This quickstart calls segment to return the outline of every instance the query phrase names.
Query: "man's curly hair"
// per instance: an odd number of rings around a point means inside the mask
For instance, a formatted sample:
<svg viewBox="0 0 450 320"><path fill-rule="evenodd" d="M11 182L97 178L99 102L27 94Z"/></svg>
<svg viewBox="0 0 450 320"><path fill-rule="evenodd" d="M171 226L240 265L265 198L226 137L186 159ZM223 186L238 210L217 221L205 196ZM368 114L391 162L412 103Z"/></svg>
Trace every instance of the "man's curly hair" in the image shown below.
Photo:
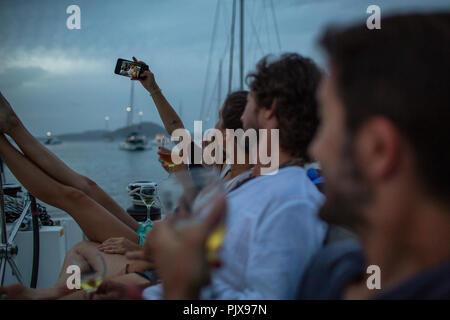
<svg viewBox="0 0 450 320"><path fill-rule="evenodd" d="M275 60L270 55L263 58L258 62L256 71L247 75L246 82L254 96L258 108L270 109L275 101L275 114L278 120L279 126L280 147L293 156L309 160L307 150L315 134L319 122L317 111L316 93L321 77L321 72L312 60L295 53L285 53Z"/></svg>

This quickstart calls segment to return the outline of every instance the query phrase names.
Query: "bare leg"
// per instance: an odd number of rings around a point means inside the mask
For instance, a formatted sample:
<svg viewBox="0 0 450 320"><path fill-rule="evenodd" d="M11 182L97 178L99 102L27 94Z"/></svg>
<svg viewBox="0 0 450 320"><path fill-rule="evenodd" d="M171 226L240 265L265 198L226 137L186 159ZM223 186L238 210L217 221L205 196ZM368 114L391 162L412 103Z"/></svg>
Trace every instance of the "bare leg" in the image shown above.
<svg viewBox="0 0 450 320"><path fill-rule="evenodd" d="M124 255L114 254L106 254L98 250L99 243L87 241L85 242L81 242L76 245L67 252L60 275L56 283L56 287L66 286L67 278L71 275L66 273L67 267L77 261L85 260L87 264L92 266L95 270L96 259L98 255L102 255L105 263L106 271L104 278L105 280L120 275L125 274L125 268L127 264L132 263L132 260L127 259ZM84 266L79 266L82 271Z"/></svg>
<svg viewBox="0 0 450 320"><path fill-rule="evenodd" d="M127 274L112 278L110 280L116 283L121 284L128 288L126 289L125 296L116 297L113 292L101 298L109 300L126 299L138 300L142 299L141 292L143 289L151 284L148 280L134 273L129 273L131 274ZM62 300L86 300L90 298L86 291L80 290L63 296L58 299Z"/></svg>
<svg viewBox="0 0 450 320"><path fill-rule="evenodd" d="M87 300L89 299L89 295L87 291L83 290L78 290L74 292L67 295L62 296L57 299L59 300Z"/></svg>
<svg viewBox="0 0 450 320"><path fill-rule="evenodd" d="M140 240L134 230L133 230L80 190L62 184L49 176L12 146L3 134L0 134L0 156L4 161L15 176L30 193L44 202L61 209L67 212L73 217L90 240L97 242L102 242L112 237L124 237L136 243Z"/></svg>
<svg viewBox="0 0 450 320"><path fill-rule="evenodd" d="M51 177L62 184L81 190L87 195L94 200L127 225L134 230L138 230L139 224L127 212L94 182L88 178L79 174L70 168L37 140L26 128L14 112L8 102L0 93L0 132L5 132L15 141L26 157L36 164L40 168Z"/></svg>
<svg viewBox="0 0 450 320"><path fill-rule="evenodd" d="M86 299L87 295L85 291L76 289L70 290L67 287L67 280L70 275L66 271L69 265L77 264L83 272L89 266L96 270L97 255L102 255L105 262L106 272L104 278L106 280L113 278L120 277L125 274L125 266L133 262L124 256L116 254L107 254L100 252L97 248L100 243L85 241L77 244L67 252L58 280L53 287L47 288L41 288L35 289L26 287L22 285L13 285L0 288L0 292L6 292L8 299L30 299L34 300L63 298L64 299Z"/></svg>

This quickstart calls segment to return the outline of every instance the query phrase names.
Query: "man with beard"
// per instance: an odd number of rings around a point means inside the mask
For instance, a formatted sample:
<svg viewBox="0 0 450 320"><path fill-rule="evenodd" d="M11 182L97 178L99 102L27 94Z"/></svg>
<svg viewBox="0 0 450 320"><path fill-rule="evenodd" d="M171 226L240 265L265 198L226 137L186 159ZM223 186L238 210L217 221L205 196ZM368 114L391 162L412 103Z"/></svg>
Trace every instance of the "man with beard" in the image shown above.
<svg viewBox="0 0 450 320"><path fill-rule="evenodd" d="M330 58L330 75L322 83L318 93L322 121L310 153L321 163L326 181L325 192L327 199L322 216L326 221L346 225L360 236L362 250L354 243L340 243L321 250L314 259L305 276L298 298L391 299L450 299L450 196L449 148L450 96L448 88L450 80L450 13L435 14L416 14L392 17L382 20L382 29L372 32L364 26L357 26L346 30L326 33L321 42ZM381 273L381 290L368 290L366 268L370 265L379 266Z"/></svg>

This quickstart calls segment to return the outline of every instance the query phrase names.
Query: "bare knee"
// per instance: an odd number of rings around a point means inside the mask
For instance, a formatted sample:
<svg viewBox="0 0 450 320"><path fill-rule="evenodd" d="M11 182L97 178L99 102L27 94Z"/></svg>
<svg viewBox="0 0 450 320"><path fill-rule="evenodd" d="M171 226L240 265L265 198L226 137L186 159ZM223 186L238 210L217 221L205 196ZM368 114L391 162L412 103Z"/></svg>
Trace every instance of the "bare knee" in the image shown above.
<svg viewBox="0 0 450 320"><path fill-rule="evenodd" d="M87 195L91 194L99 189L99 187L96 182L85 176L82 176L82 188L81 188Z"/></svg>
<svg viewBox="0 0 450 320"><path fill-rule="evenodd" d="M78 189L68 186L62 186L60 192L60 197L57 198L61 201L62 201L62 206L70 204L69 205L74 203L78 203L83 200L85 200L88 196L82 191Z"/></svg>

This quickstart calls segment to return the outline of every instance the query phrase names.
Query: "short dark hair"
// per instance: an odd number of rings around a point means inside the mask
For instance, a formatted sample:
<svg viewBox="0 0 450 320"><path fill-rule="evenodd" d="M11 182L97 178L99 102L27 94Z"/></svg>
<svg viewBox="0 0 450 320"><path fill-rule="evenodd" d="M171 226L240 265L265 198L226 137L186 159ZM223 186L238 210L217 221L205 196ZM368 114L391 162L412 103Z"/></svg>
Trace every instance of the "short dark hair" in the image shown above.
<svg viewBox="0 0 450 320"><path fill-rule="evenodd" d="M256 71L247 75L246 82L254 95L258 107L270 109L276 98L275 114L279 123L280 147L293 156L299 157L305 160L309 159L307 149L313 138L319 122L317 112L316 90L320 82L321 72L312 60L295 53L285 53L273 61L272 56L266 56L258 62Z"/></svg>
<svg viewBox="0 0 450 320"><path fill-rule="evenodd" d="M241 91L236 91L229 94L226 99L224 103L222 111L223 125L224 129L234 129L234 130L243 128L243 123L242 125L241 117L245 109L247 102L248 91L243 90Z"/></svg>
<svg viewBox="0 0 450 320"><path fill-rule="evenodd" d="M332 68L336 75L338 94L343 101L346 117L346 125L350 134L354 134L365 121L374 116L382 116L388 118L398 129L405 138L414 147L418 174L431 193L449 201L450 187L450 129L450 12L442 13L414 14L392 16L381 21L381 29L370 30L364 25L355 26L342 30L331 28L322 36L321 44L329 56Z"/></svg>

